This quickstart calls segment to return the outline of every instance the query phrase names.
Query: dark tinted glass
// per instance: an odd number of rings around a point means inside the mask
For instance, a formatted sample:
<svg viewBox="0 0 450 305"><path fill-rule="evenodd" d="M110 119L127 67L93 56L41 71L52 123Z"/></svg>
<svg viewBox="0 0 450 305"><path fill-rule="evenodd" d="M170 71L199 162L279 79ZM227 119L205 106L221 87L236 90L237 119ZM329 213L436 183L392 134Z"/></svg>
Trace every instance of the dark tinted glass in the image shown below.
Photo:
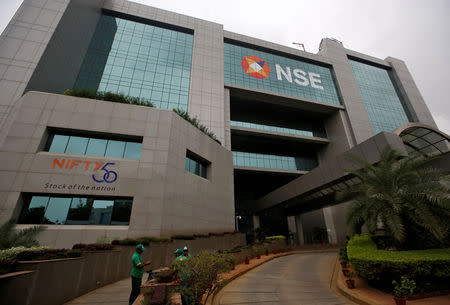
<svg viewBox="0 0 450 305"><path fill-rule="evenodd" d="M70 208L68 214L66 224L89 224L89 219L93 202L93 198L89 198L73 197Z"/></svg>
<svg viewBox="0 0 450 305"><path fill-rule="evenodd" d="M115 200L112 216L111 221L111 225L128 225L130 220L132 203L131 200L127 199L124 199L120 200Z"/></svg>
<svg viewBox="0 0 450 305"><path fill-rule="evenodd" d="M45 196L33 196L31 200L28 208L23 214L22 219L22 223L37 224L42 223L43 218L49 199L49 197Z"/></svg>

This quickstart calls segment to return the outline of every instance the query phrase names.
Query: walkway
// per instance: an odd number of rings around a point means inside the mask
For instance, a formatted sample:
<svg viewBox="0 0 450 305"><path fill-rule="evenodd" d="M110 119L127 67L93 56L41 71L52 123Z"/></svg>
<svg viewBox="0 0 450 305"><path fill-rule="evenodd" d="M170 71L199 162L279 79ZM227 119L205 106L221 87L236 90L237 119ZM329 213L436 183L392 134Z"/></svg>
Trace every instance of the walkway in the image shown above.
<svg viewBox="0 0 450 305"><path fill-rule="evenodd" d="M331 291L330 286L331 275L336 258L336 253L313 253L309 254L290 255L277 258L258 267L252 270L233 281L222 289L217 295L214 300L214 305L228 305L232 304L237 305L241 304L250 305L254 304L271 305L333 305L354 304L349 302L342 297L336 295Z"/></svg>
<svg viewBox="0 0 450 305"><path fill-rule="evenodd" d="M104 304L113 305L128 305L128 301L131 289L131 280L132 279L128 278L114 283L92 291L73 300L64 305L106 305Z"/></svg>

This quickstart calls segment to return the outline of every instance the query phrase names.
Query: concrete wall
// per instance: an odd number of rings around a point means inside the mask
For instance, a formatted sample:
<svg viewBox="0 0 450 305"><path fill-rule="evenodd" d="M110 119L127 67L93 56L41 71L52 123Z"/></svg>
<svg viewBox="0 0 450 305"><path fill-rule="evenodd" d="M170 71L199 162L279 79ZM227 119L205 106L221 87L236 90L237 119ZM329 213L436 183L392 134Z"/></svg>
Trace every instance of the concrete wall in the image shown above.
<svg viewBox="0 0 450 305"><path fill-rule="evenodd" d="M130 276L132 255L135 251L133 246L118 246L116 250L84 252L81 258L62 259L36 262L19 262L18 270L34 270L34 272L23 275L14 276L0 279L0 293L2 300L2 304L21 305L60 305L88 292ZM144 270L148 270L170 265L173 260L173 250L188 245L194 255L203 250L209 250L213 251L230 249L245 244L245 235L241 234L225 235L186 241L177 240L170 243L150 243L143 255L143 259L152 261L151 265ZM144 274L143 280L147 280L147 274Z"/></svg>
<svg viewBox="0 0 450 305"><path fill-rule="evenodd" d="M67 246L79 242L95 242L96 238L105 234L112 238L130 236L168 236L181 233L186 234L234 231L234 206L232 164L232 153L171 111L139 106L92 100L46 93L28 92L21 100L22 105L5 143L0 149L0 222L3 223L12 217L17 218L22 207L21 193L49 193L133 197L133 206L129 226L65 226L49 225L40 238L44 244L54 246ZM144 137L140 160L60 154L42 151L47 135L47 127L114 134ZM45 189L45 183L72 185L107 186L92 180L92 170L85 170L83 166L70 169L52 167L53 158L70 158L85 161L106 160L113 163L119 177L117 181L107 185L115 190L95 190ZM191 151L211 162L206 179L185 171L186 149Z"/></svg>
<svg viewBox="0 0 450 305"><path fill-rule="evenodd" d="M12 124L14 116L18 107L15 102L21 97L54 32L70 1L69 0L53 1L24 0L22 4L0 37L0 146L4 140L7 132Z"/></svg>

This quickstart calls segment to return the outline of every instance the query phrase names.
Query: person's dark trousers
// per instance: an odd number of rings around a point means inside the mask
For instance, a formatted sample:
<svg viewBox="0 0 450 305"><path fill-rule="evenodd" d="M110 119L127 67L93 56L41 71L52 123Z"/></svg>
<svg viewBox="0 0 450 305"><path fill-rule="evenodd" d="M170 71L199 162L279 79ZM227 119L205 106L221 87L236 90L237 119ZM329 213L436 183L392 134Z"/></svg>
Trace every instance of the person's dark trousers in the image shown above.
<svg viewBox="0 0 450 305"><path fill-rule="evenodd" d="M139 295L140 293L140 289L142 278L137 278L132 276L131 278L132 282L132 288L129 299L129 305L132 305L135 300Z"/></svg>

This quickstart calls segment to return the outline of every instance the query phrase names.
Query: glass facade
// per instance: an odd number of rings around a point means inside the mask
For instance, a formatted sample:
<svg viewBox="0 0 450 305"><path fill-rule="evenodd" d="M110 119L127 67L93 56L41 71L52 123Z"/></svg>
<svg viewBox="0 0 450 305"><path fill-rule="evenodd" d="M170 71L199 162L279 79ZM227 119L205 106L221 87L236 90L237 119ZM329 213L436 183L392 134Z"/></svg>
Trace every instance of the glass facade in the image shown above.
<svg viewBox="0 0 450 305"><path fill-rule="evenodd" d="M282 127L266 125L254 123L237 121L230 121L230 126L243 127L257 129L266 131L270 131L290 134L295 135L318 137L326 138L326 134L324 130L302 130Z"/></svg>
<svg viewBox="0 0 450 305"><path fill-rule="evenodd" d="M408 117L405 111L391 79L388 70L363 63L350 59L349 62L351 66L367 111L375 134L383 131L390 132L409 122Z"/></svg>
<svg viewBox="0 0 450 305"><path fill-rule="evenodd" d="M340 103L337 91L332 74L332 69L276 55L228 43L224 43L224 73L225 83L268 91L328 103L339 105ZM256 78L246 73L243 66L243 61L245 56L257 56L265 62L270 67L270 72L268 76L264 78Z"/></svg>
<svg viewBox="0 0 450 305"><path fill-rule="evenodd" d="M168 109L179 108L187 111L192 55L193 35L150 25L140 23L102 14L74 86L76 88L91 88L101 91L108 91L151 100L156 107Z"/></svg>
<svg viewBox="0 0 450 305"><path fill-rule="evenodd" d="M26 207L23 211L20 218L20 223L29 224L43 224L76 225L128 225L130 219L132 204L132 200L120 198L116 199L91 197L67 196L31 196Z"/></svg>
<svg viewBox="0 0 450 305"><path fill-rule="evenodd" d="M233 164L236 166L253 167L271 169L295 170L304 171L308 171L318 166L316 158L310 157L297 157L276 155L253 153L233 151Z"/></svg>
<svg viewBox="0 0 450 305"><path fill-rule="evenodd" d="M192 157L186 156L186 163L185 167L186 171L188 171L196 175L200 176L204 178L207 178L207 164L204 164L203 162L196 160L195 161Z"/></svg>
<svg viewBox="0 0 450 305"><path fill-rule="evenodd" d="M127 141L123 141L103 139L68 135L58 134L52 134L49 139L48 148L47 150L50 152L96 156L101 156L134 159L140 159L140 155L142 143Z"/></svg>

